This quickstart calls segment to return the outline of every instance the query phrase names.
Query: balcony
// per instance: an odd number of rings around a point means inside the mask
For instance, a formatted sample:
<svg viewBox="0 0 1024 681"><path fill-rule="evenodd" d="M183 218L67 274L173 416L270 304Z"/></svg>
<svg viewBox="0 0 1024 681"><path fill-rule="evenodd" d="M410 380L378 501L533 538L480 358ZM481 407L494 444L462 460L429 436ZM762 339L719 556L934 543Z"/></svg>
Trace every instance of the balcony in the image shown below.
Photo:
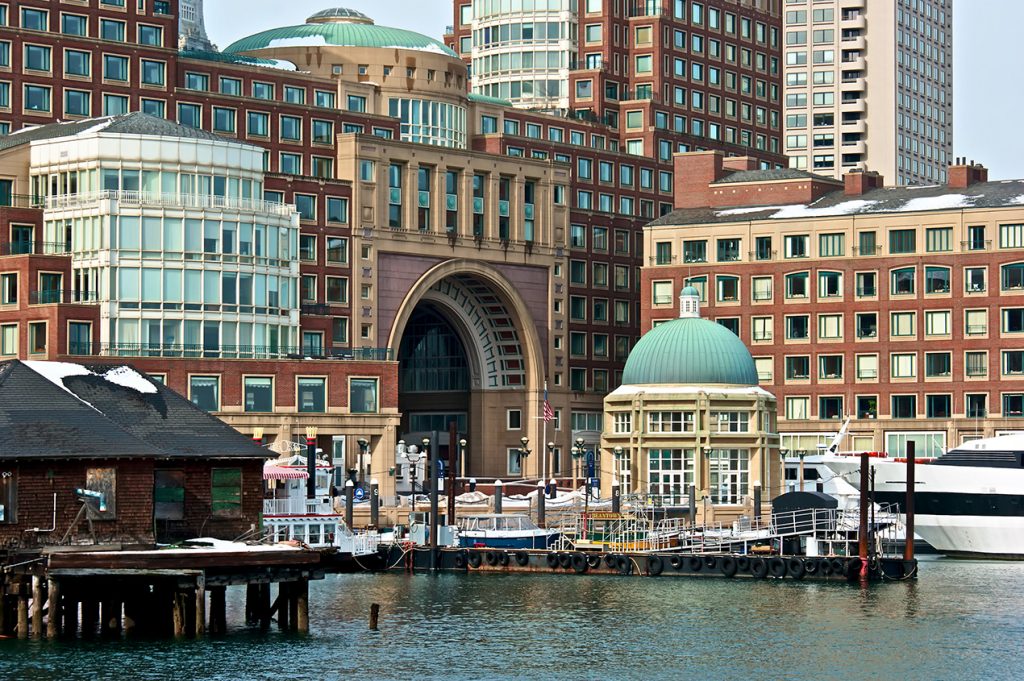
<svg viewBox="0 0 1024 681"><path fill-rule="evenodd" d="M859 140L860 141L848 142L844 142L841 147L841 154L867 154L867 146L865 141Z"/></svg>
<svg viewBox="0 0 1024 681"><path fill-rule="evenodd" d="M285 216L291 216L295 211L292 205L266 201L259 199L206 195L184 194L168 194L156 192L108 190L96 192L46 197L44 206L47 211L88 208L95 206L104 201L115 201L124 206L154 207L161 208L188 208L208 210L221 210L263 213Z"/></svg>
<svg viewBox="0 0 1024 681"><path fill-rule="evenodd" d="M302 304L300 307L300 315L317 316L331 316L331 311L330 306L326 304L314 303L316 304Z"/></svg>
<svg viewBox="0 0 1024 681"><path fill-rule="evenodd" d="M4 193L0 192L0 208L4 207L23 208L39 208L42 204L42 197L29 195L13 194Z"/></svg>
<svg viewBox="0 0 1024 681"><path fill-rule="evenodd" d="M65 255L71 252L70 244L62 242L43 242L39 243L32 241L14 241L10 242L0 242L0 256L33 254L42 255Z"/></svg>
<svg viewBox="0 0 1024 681"><path fill-rule="evenodd" d="M296 346L224 345L217 347L206 347L201 344L120 343L106 343L95 345L82 343L80 348L81 352L73 352L69 349L69 354L96 354L113 357L151 357L249 359L314 359L349 361L393 361L394 355L392 348L321 348L318 355L311 355L310 349Z"/></svg>
<svg viewBox="0 0 1024 681"><path fill-rule="evenodd" d="M98 293L94 291L48 290L36 290L30 292L30 304L77 304L94 303L98 301Z"/></svg>
<svg viewBox="0 0 1024 681"><path fill-rule="evenodd" d="M859 13L853 16L840 18L840 29L845 30L852 29L864 31L867 27L866 17L864 13Z"/></svg>
<svg viewBox="0 0 1024 681"><path fill-rule="evenodd" d="M865 99L861 98L856 99L848 100L844 100L840 102L841 110L844 113L866 113L866 104Z"/></svg>
<svg viewBox="0 0 1024 681"><path fill-rule="evenodd" d="M866 39L863 35L843 37L840 45L843 50L849 49L864 50L866 49Z"/></svg>
<svg viewBox="0 0 1024 681"><path fill-rule="evenodd" d="M867 121L863 118L856 119L858 120L847 122L843 121L841 129L843 134L852 133L865 134L867 131Z"/></svg>
<svg viewBox="0 0 1024 681"><path fill-rule="evenodd" d="M961 246L962 250L979 251L987 251L992 249L992 241L983 239L974 239L968 240L961 241Z"/></svg>
<svg viewBox="0 0 1024 681"><path fill-rule="evenodd" d="M850 56L844 56L841 61L841 66L843 70L866 70L867 64L865 57L857 55L852 55Z"/></svg>
<svg viewBox="0 0 1024 681"><path fill-rule="evenodd" d="M284 499L263 499L263 516L269 516L336 515L330 503L319 499L291 498Z"/></svg>

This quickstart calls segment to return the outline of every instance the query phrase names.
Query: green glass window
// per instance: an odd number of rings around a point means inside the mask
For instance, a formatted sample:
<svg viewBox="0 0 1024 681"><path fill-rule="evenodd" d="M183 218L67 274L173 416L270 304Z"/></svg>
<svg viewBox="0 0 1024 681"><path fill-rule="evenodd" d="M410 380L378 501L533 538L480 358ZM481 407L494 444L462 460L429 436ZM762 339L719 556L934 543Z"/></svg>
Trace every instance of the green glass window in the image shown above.
<svg viewBox="0 0 1024 681"><path fill-rule="evenodd" d="M242 470L238 468L214 468L211 472L211 512L214 517L235 517L241 515L242 505Z"/></svg>

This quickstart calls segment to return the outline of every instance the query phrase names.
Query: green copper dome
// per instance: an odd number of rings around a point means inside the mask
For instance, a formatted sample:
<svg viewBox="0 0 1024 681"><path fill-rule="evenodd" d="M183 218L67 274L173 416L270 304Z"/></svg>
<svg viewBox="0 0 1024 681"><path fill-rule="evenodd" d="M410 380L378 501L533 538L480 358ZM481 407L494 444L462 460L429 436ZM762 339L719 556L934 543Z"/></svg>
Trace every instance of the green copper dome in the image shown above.
<svg viewBox="0 0 1024 681"><path fill-rule="evenodd" d="M458 58L457 54L439 41L414 31L375 25L370 18L358 12L344 8L334 8L316 13L308 19L306 24L271 29L240 39L223 50L228 53L240 53L279 47L304 47L329 46L404 49L432 52Z"/></svg>
<svg viewBox="0 0 1024 681"><path fill-rule="evenodd" d="M660 324L642 336L628 357L622 379L622 385L662 384L756 386L759 382L754 360L745 345L732 331L717 323L697 317L677 319Z"/></svg>

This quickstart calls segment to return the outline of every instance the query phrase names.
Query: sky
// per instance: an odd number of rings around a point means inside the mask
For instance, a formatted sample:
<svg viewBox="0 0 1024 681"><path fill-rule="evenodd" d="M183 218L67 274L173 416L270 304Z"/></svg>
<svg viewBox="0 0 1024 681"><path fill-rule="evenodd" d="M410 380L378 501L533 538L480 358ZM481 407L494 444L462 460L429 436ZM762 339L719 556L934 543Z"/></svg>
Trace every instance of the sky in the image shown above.
<svg viewBox="0 0 1024 681"><path fill-rule="evenodd" d="M1024 110L1024 50L1012 47L1020 40L1019 26L1024 25L1024 3L1020 0L954 0L954 156L964 156L989 167L991 179L1024 178L1024 143L1018 129L1019 112ZM237 39L270 28L304 23L305 18L317 11L337 5L337 0L206 0L206 26L211 39L222 48ZM379 24L414 30L440 39L447 25L452 23L452 0L343 0L342 5L368 14ZM870 0L874 2L891 2L895 0Z"/></svg>

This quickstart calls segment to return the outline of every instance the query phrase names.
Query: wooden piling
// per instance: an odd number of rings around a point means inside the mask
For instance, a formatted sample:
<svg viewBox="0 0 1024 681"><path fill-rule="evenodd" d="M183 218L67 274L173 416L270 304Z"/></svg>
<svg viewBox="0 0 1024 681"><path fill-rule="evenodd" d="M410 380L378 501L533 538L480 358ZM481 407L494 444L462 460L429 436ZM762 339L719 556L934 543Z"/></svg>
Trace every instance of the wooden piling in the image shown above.
<svg viewBox="0 0 1024 681"><path fill-rule="evenodd" d="M119 633L121 629L121 601L107 597L101 603L101 633L107 635L113 635Z"/></svg>
<svg viewBox="0 0 1024 681"><path fill-rule="evenodd" d="M295 599L296 603L296 613L295 628L297 632L305 634L309 632L309 615L308 592L308 579L300 579L295 586L296 595Z"/></svg>
<svg viewBox="0 0 1024 681"><path fill-rule="evenodd" d="M199 639L205 635L206 607L205 609L206 597L206 592L204 579L201 575L197 580L195 592L194 636Z"/></svg>
<svg viewBox="0 0 1024 681"><path fill-rule="evenodd" d="M6 636L10 633L8 629L9 624L7 616L7 597L5 593L3 582L0 580L0 635Z"/></svg>
<svg viewBox="0 0 1024 681"><path fill-rule="evenodd" d="M47 587L48 599L47 638L52 640L57 638L60 633L60 623L62 618L61 605L61 598L59 582L54 579L48 579L48 589Z"/></svg>
<svg viewBox="0 0 1024 681"><path fill-rule="evenodd" d="M378 623L380 607L379 603L372 603L370 607L370 611L369 628L372 631L378 631Z"/></svg>
<svg viewBox="0 0 1024 681"><path fill-rule="evenodd" d="M289 622L289 631L297 631L298 627L298 613L299 587L298 583L291 582L288 588L289 597L287 602L288 606L289 614L288 618Z"/></svg>
<svg viewBox="0 0 1024 681"><path fill-rule="evenodd" d="M31 637L37 639L41 637L43 633L43 595L42 578L36 575L32 577L31 629Z"/></svg>
<svg viewBox="0 0 1024 681"><path fill-rule="evenodd" d="M245 620L246 625L254 625L258 620L259 596L259 584L251 583L246 585Z"/></svg>
<svg viewBox="0 0 1024 681"><path fill-rule="evenodd" d="M69 637L77 636L78 628L79 603L77 598L73 598L71 594L64 594L62 607L64 618L62 635Z"/></svg>
<svg viewBox="0 0 1024 681"><path fill-rule="evenodd" d="M140 592L134 591L127 594L124 603L123 630L126 636L131 636L137 632L138 625Z"/></svg>
<svg viewBox="0 0 1024 681"><path fill-rule="evenodd" d="M17 599L17 639L29 639L29 600L27 594L21 593Z"/></svg>
<svg viewBox="0 0 1024 681"><path fill-rule="evenodd" d="M174 589L172 596L172 612L173 634L176 639L180 639L186 637L186 594L179 589Z"/></svg>
<svg viewBox="0 0 1024 681"><path fill-rule="evenodd" d="M270 584L259 584L258 611L258 620L261 631L266 631L270 628L271 612L271 593Z"/></svg>
<svg viewBox="0 0 1024 681"><path fill-rule="evenodd" d="M290 611L290 583L286 582L280 582L278 586L277 612L279 629L283 631L288 631L290 627L289 625Z"/></svg>

